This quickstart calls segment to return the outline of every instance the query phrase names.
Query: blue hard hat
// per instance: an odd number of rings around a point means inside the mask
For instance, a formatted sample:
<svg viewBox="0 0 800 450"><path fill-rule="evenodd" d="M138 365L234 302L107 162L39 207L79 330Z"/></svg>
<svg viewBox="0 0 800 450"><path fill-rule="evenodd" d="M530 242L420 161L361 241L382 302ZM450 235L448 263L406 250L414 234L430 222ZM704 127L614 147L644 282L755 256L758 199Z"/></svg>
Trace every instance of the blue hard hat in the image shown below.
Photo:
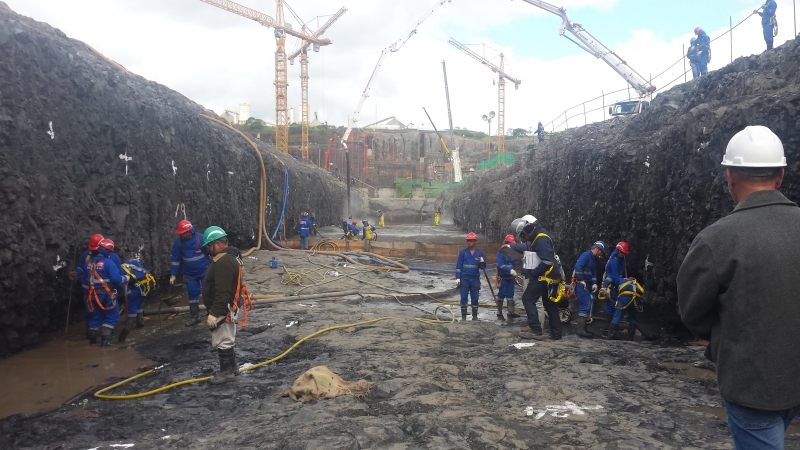
<svg viewBox="0 0 800 450"><path fill-rule="evenodd" d="M608 247L606 243L602 241L595 241L592 246L595 247L596 247L605 253L607 248Z"/></svg>

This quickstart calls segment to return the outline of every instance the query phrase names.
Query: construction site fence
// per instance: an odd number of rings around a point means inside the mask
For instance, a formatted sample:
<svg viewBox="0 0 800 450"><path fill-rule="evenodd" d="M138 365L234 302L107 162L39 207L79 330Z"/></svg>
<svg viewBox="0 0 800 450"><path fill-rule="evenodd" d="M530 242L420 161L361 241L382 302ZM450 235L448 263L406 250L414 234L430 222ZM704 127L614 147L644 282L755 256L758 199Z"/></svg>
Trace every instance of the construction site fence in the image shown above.
<svg viewBox="0 0 800 450"><path fill-rule="evenodd" d="M481 160L477 169L478 171L483 170L494 168L498 165L512 165L515 160L514 154L509 152L504 152L496 154L496 156L488 160Z"/></svg>
<svg viewBox="0 0 800 450"><path fill-rule="evenodd" d="M625 95L618 95L627 92L627 101L638 97L636 91L631 92L630 84L625 88L609 92L601 91L601 95L568 108L543 127L550 133L569 128L571 122L573 127L607 119L607 108L617 102L625 100ZM683 72L675 78L658 88L654 93L660 92L672 86L682 78L684 82L688 82L688 76L691 72L691 68L687 68L685 43L682 47L680 58L654 77L649 78L651 84L679 64L683 62ZM756 14L753 12L735 25L732 24L732 16L729 16L729 30L710 40L713 42L727 35L730 37L730 61L733 62L733 30Z"/></svg>

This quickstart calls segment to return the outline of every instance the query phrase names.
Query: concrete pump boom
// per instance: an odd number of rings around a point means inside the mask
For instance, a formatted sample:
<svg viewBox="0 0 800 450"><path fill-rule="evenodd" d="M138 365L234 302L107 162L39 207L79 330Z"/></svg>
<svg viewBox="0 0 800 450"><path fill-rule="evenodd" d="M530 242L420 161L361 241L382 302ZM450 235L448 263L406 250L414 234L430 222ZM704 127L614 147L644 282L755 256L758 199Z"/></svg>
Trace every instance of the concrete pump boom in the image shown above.
<svg viewBox="0 0 800 450"><path fill-rule="evenodd" d="M562 23L559 29L559 34L566 37L585 51L604 61L633 87L641 97L648 97L657 89L632 68L617 54L600 42L579 24L571 22L565 8L555 6L540 0L522 0L525 2L556 15L562 19ZM564 35L566 30L576 37L578 41L573 40Z"/></svg>

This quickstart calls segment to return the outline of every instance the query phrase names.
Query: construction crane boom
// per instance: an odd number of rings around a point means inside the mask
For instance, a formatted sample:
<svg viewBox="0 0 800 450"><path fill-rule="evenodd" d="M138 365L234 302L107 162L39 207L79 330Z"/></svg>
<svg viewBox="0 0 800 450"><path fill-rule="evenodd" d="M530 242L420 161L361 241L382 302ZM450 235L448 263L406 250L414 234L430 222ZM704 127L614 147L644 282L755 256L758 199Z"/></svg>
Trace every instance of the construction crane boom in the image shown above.
<svg viewBox="0 0 800 450"><path fill-rule="evenodd" d="M641 97L649 96L657 89L626 63L620 56L600 42L584 28L579 24L571 22L565 8L555 6L540 0L522 0L525 2L556 15L562 19L562 23L559 29L559 34L566 37L585 51L602 60L627 81ZM578 41L573 40L565 35L565 31L569 31Z"/></svg>
<svg viewBox="0 0 800 450"><path fill-rule="evenodd" d="M347 11L346 7L343 7L332 16L315 32L311 36L316 39L320 38L322 34ZM294 60L305 50L315 42L304 40L304 41L300 48L287 57L290 62L290 64L294 64ZM318 51L316 44L314 47L314 51Z"/></svg>
<svg viewBox="0 0 800 450"><path fill-rule="evenodd" d="M411 37L417 33L417 28L441 6L446 3L448 3L452 0L437 0L430 10L418 20L414 27L405 38L400 39L394 42L383 50L376 65L362 94L361 98L353 115L349 122L348 127L342 137L341 142L346 150L347 149L346 142L352 130L356 125L358 121L358 117L362 107L369 94L372 83L376 77L387 55L392 52L397 52Z"/></svg>
<svg viewBox="0 0 800 450"><path fill-rule="evenodd" d="M457 183L461 181L462 177L459 154L459 152L454 143L454 134L452 117L449 98L449 89L447 80L446 67L444 59L442 63L444 77L444 81L447 105L450 133L450 138L451 158L453 166L453 181Z"/></svg>
<svg viewBox="0 0 800 450"><path fill-rule="evenodd" d="M427 111L425 107L421 108L423 109L430 122L434 129L434 130L439 138L444 151L446 156L449 158L451 154L449 149L441 135L432 120Z"/></svg>

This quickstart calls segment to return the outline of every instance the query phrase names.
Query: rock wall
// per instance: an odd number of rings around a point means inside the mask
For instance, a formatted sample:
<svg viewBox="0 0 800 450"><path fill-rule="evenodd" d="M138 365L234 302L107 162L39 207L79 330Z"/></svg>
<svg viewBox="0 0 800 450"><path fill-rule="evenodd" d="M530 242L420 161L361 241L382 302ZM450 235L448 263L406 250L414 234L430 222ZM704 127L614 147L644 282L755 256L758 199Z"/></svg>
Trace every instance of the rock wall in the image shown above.
<svg viewBox="0 0 800 450"><path fill-rule="evenodd" d="M676 274L692 240L702 229L728 213L735 206L727 192L724 171L720 165L728 140L747 125L767 125L782 139L789 164L781 191L794 202L800 200L800 132L800 77L800 46L794 41L764 54L738 59L731 64L706 76L675 87L656 96L651 109L636 117L617 118L560 133L509 168L476 173L463 186L447 194L446 203L457 224L466 230L478 230L499 241L514 218L530 213L558 235L558 252L570 273L577 258L594 240L602 239L614 244L622 239L630 243L632 251L627 264L629 274L644 282L648 298L659 312L676 320Z"/></svg>
<svg viewBox="0 0 800 450"><path fill-rule="evenodd" d="M113 239L124 259L140 254L143 264L163 280L168 273L175 223L185 215L201 230L213 224L225 228L235 245L246 250L255 244L257 235L260 170L255 151L237 134L200 116L213 114L174 91L130 73L54 28L14 13L0 1L0 214L3 224L0 234L0 356L35 342L40 331L63 328L72 285L71 312L75 318L82 316L80 290L67 279L90 234L98 232ZM345 198L345 185L322 171L260 145L267 171L268 199L265 224L272 233L277 223L284 191L284 172L278 157L285 162L291 175L286 230L291 235L301 210L315 211L324 223L337 223Z"/></svg>

